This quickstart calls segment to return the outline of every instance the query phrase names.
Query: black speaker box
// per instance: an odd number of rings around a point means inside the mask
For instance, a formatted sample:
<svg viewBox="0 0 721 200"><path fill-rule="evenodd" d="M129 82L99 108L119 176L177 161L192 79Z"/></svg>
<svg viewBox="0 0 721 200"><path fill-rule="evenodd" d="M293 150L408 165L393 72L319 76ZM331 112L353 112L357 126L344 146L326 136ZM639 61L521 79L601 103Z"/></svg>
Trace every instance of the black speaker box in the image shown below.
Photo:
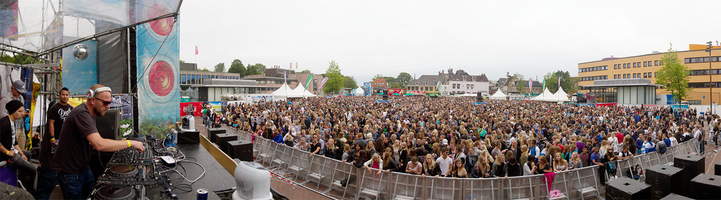
<svg viewBox="0 0 721 200"><path fill-rule="evenodd" d="M253 161L253 145L250 141L238 140L234 140L232 141L228 141L228 147L226 151L227 154L232 158L237 158L242 161L246 161L251 162Z"/></svg>
<svg viewBox="0 0 721 200"><path fill-rule="evenodd" d="M209 138L211 142L215 142L217 139L217 135L220 134L226 133L226 130L222 128L212 128L208 129L208 140Z"/></svg>
<svg viewBox="0 0 721 200"><path fill-rule="evenodd" d="M117 140L121 139L120 134L120 111L115 109L110 109L106 111L104 116L95 115L95 119L98 132L102 138Z"/></svg>
<svg viewBox="0 0 721 200"><path fill-rule="evenodd" d="M714 169L714 174L717 175L721 176L721 161L720 161L716 163L715 162Z"/></svg>
<svg viewBox="0 0 721 200"><path fill-rule="evenodd" d="M236 139L238 139L237 135L233 134L229 134L225 133L226 134L219 134L215 137L217 137L217 139L215 142L218 146L220 150L226 151L228 145L228 141L238 140Z"/></svg>
<svg viewBox="0 0 721 200"><path fill-rule="evenodd" d="M689 198L685 196L680 195L673 193L672 193L660 199L663 200L694 200L691 198Z"/></svg>
<svg viewBox="0 0 721 200"><path fill-rule="evenodd" d="M646 169L646 176L645 183L651 185L652 198L659 199L673 192L678 193L683 192L680 188L668 183L681 183L682 181L681 173L682 169L666 165L657 165Z"/></svg>
<svg viewBox="0 0 721 200"><path fill-rule="evenodd" d="M651 199L651 186L642 182L637 181L626 177L621 178L615 179L608 182L606 188L606 199L612 200L641 199Z"/></svg>
<svg viewBox="0 0 721 200"><path fill-rule="evenodd" d="M687 195L697 199L721 199L721 176L714 175L708 174L700 174L692 179L688 185L690 185L693 191L693 195Z"/></svg>
<svg viewBox="0 0 721 200"><path fill-rule="evenodd" d="M199 131L195 130L193 131L183 130L178 133L178 144L199 144L199 141L200 135Z"/></svg>
<svg viewBox="0 0 721 200"><path fill-rule="evenodd" d="M682 170L682 183L678 186L682 191L678 194L691 197L693 192L692 188L688 182L699 174L704 173L705 165L705 158L701 156L686 154L680 154L674 158L674 167L681 168Z"/></svg>

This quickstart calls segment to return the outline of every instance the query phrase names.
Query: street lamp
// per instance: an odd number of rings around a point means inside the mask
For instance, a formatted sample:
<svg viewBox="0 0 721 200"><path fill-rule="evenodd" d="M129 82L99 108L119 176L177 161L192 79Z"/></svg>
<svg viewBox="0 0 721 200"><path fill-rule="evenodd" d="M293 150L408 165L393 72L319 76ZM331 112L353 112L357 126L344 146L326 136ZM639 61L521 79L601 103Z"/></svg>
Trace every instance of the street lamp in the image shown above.
<svg viewBox="0 0 721 200"><path fill-rule="evenodd" d="M713 101L712 92L713 88L712 77L712 66L711 55L712 45L712 41L708 41L710 42L707 42L708 46L706 50L704 51L709 52L709 96L710 104L709 102L710 108L711 109L709 109L712 115L714 113L713 106Z"/></svg>

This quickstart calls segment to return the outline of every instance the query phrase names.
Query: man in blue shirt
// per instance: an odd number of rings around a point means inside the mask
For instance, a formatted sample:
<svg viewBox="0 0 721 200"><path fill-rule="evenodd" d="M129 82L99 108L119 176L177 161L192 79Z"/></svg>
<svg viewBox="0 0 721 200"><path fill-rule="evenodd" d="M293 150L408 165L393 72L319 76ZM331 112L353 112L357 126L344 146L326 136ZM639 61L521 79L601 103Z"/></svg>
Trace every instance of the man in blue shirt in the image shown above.
<svg viewBox="0 0 721 200"><path fill-rule="evenodd" d="M600 162L600 157L598 151L599 146L594 146L592 149L591 160L592 165L598 165L598 171L600 179L602 185L605 185L606 180L605 173L604 175L605 169L604 164Z"/></svg>

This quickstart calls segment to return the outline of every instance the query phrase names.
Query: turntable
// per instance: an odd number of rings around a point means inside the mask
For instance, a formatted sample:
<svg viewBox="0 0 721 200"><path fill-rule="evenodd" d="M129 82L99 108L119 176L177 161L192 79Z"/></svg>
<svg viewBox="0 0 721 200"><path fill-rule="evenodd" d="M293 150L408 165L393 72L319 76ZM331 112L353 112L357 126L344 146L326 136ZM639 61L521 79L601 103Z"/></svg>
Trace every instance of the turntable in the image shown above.
<svg viewBox="0 0 721 200"><path fill-rule="evenodd" d="M135 199L143 199L138 197L138 190L143 186L135 186L139 188L134 188L130 186L126 185L116 185L113 184L109 185L104 185L97 189L93 195L92 199L106 200Z"/></svg>
<svg viewBox="0 0 721 200"><path fill-rule="evenodd" d="M119 177L134 177L138 172L138 168L132 165L116 165L114 166L113 166L108 169L109 175Z"/></svg>

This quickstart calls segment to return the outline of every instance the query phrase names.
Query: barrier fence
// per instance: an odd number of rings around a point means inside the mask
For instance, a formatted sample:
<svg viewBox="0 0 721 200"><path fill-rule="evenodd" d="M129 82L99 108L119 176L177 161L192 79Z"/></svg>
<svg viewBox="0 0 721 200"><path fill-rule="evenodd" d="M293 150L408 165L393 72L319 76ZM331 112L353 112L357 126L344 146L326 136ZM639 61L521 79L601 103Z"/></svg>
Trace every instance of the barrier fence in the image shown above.
<svg viewBox="0 0 721 200"><path fill-rule="evenodd" d="M305 186L327 195L347 199L369 198L374 199L467 199L471 200L480 199L580 199L601 197L600 180L601 173L598 166L590 166L558 173L552 178L551 184L547 184L547 177L543 175L537 175L501 178L462 178L430 177L394 172L376 174L377 170L369 172L364 168L357 168L351 164L318 155L310 156L310 152L300 150L256 136L253 146L253 154L255 161L262 164L272 171ZM685 142L676 146L668 148L665 154L653 153L638 155L631 158L615 162L618 167L617 172L618 177L625 176L625 171L636 165L640 166L642 170L655 165L673 162L673 157L677 155L696 152L692 142ZM226 127L227 133L238 133L239 139L250 141L252 135ZM560 195L549 196L551 190L560 190ZM350 180L348 184L344 186L343 180Z"/></svg>

